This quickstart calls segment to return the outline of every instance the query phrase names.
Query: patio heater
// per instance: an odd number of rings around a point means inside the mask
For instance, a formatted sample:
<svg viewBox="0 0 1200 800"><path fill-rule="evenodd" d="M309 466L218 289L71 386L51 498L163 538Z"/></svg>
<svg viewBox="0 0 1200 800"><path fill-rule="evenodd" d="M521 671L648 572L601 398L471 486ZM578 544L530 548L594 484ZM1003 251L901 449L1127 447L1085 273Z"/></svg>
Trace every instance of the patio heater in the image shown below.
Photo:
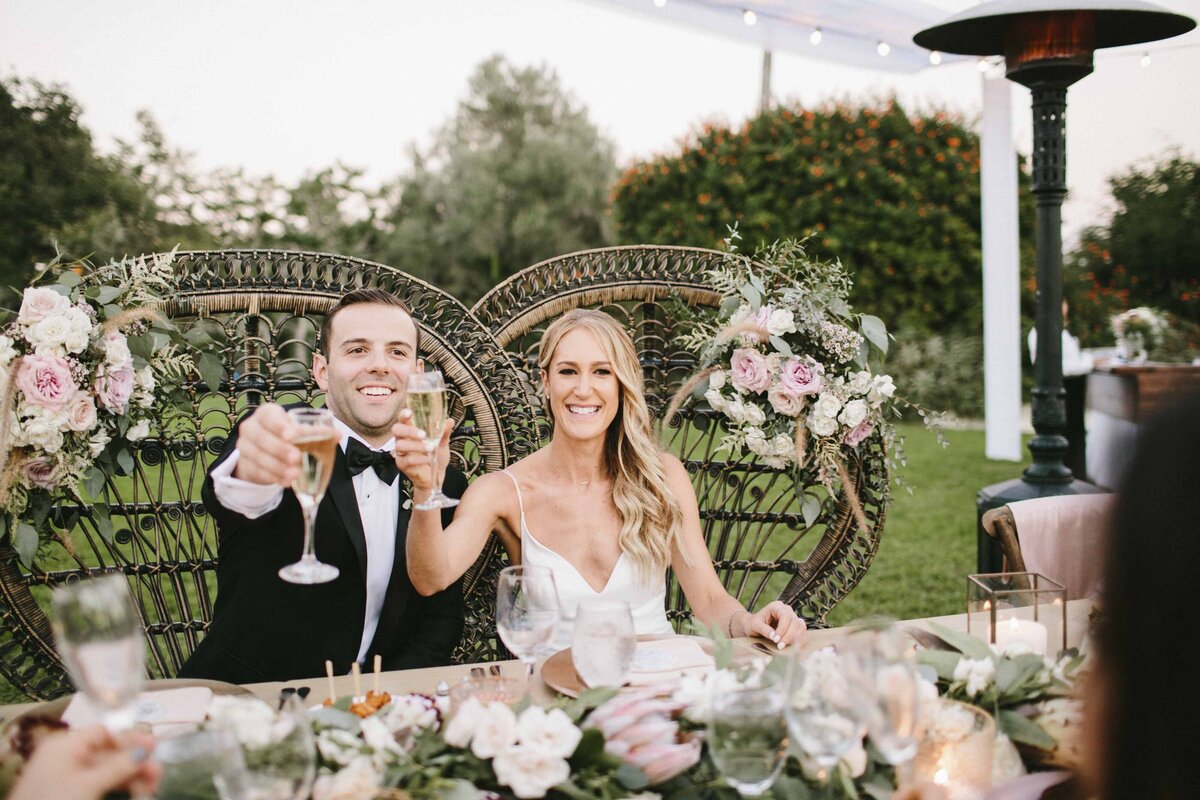
<svg viewBox="0 0 1200 800"><path fill-rule="evenodd" d="M1036 434L1029 443L1033 461L1020 478L982 488L977 499L978 513L1019 500L1048 496L1099 492L1099 488L1075 478L1064 463L1067 441L1061 354L1062 247L1061 236L1061 206L1066 193L1066 100L1068 87L1092 72L1095 49L1148 42L1183 34L1196 26L1191 18L1136 0L994 0L970 8L916 34L912 40L921 47L946 53L1005 57L1006 77L1031 89L1033 118L1032 190L1036 199L1037 348L1031 410ZM1000 551L978 524L978 571L1000 572Z"/></svg>

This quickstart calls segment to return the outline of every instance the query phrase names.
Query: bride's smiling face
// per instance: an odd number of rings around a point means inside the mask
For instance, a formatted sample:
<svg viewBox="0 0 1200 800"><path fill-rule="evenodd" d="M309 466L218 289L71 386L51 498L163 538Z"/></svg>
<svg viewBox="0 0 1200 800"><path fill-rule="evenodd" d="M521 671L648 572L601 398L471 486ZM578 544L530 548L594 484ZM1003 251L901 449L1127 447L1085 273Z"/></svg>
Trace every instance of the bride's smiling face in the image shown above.
<svg viewBox="0 0 1200 800"><path fill-rule="evenodd" d="M555 430L575 439L591 439L603 436L616 417L620 406L621 388L611 358L594 335L585 328L575 328L562 336L543 375L543 387L555 425Z"/></svg>

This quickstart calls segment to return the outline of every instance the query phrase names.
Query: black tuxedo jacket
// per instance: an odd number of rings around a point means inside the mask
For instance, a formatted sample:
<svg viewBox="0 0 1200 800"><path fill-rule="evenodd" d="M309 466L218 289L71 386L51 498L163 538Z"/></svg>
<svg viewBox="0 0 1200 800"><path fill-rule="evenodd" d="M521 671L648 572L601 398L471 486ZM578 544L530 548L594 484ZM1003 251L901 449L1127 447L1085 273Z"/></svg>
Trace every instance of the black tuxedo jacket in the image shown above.
<svg viewBox="0 0 1200 800"><path fill-rule="evenodd" d="M355 492L343 452L339 447L330 484L317 512L315 556L341 570L336 580L321 585L294 585L279 578L278 570L300 558L303 542L303 520L299 503L289 488L277 508L254 521L220 506L214 494L212 474L207 477L201 494L207 511L213 515L219 530L218 591L210 630L180 671L180 677L212 679L238 683L290 680L323 676L325 659L331 659L337 675L348 671L360 648L365 615L367 550ZM420 597L408 579L405 547L410 510L399 508L394 565L376 632L367 655L368 668L378 653L385 671L447 664L463 628L463 608L459 583L432 597ZM449 468L443 489L449 496L460 497L467 484L464 474ZM232 433L218 464L234 452L237 427ZM449 525L454 509L443 510L443 524Z"/></svg>

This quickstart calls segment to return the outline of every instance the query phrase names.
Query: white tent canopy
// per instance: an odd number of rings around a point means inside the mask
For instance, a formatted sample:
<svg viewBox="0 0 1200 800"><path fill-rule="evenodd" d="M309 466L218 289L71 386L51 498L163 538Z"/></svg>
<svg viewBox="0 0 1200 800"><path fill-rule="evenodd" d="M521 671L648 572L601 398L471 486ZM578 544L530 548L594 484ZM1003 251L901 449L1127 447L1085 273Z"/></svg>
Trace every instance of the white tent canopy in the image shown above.
<svg viewBox="0 0 1200 800"><path fill-rule="evenodd" d="M953 10L917 0L590 0L755 45L763 49L852 66L908 74L932 66L930 53L912 43L912 35L949 17ZM1019 461L1022 455L1020 436L1021 392L1020 388L1019 251L1017 216L1017 160L1012 128L1011 85L1001 77L984 75L981 147L986 453L989 458ZM962 57L942 56L934 61L952 62Z"/></svg>

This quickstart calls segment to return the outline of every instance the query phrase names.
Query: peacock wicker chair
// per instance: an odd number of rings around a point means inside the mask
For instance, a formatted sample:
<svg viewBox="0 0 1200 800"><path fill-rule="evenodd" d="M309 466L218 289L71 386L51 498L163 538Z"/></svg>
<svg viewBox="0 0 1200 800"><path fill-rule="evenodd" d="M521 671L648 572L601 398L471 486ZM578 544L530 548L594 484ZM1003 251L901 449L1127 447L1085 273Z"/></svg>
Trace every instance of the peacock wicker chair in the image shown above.
<svg viewBox="0 0 1200 800"><path fill-rule="evenodd" d="M60 502L52 518L62 532L61 542L41 551L35 570L24 570L10 547L0 548L0 672L32 698L50 698L70 690L45 614L49 589L112 568L126 573L146 631L149 675L156 678L174 676L210 624L215 588L216 530L199 497L205 472L221 451L234 421L261 402L312 402L321 396L309 373L314 342L324 312L350 289L378 286L407 300L419 325L422 356L446 375L454 417L461 421L451 441L455 461L470 477L503 467L528 452L536 440L535 418L522 379L489 333L459 301L437 288L388 266L330 254L259 250L180 252L177 257L178 290L161 309L190 333L197 345L219 352L224 372L220 386L190 385L187 390L191 413L165 416L150 437L138 443L131 473L108 481L103 494L113 522L109 532L90 508ZM466 627L455 658L477 662L498 657L493 618L495 575L501 565L502 555L493 545L465 576Z"/></svg>
<svg viewBox="0 0 1200 800"><path fill-rule="evenodd" d="M811 469L798 476L760 464L753 455L729 453L718 448L726 419L692 397L662 431L663 446L680 457L691 476L699 502L704 535L719 575L729 592L752 609L778 597L813 625L824 626L827 613L858 584L873 560L883 527L888 496L887 460L882 439L876 435L854 451L846 449L846 465L871 530L861 529L844 493L830 496ZM730 255L712 250L659 246L626 246L585 251L550 259L517 273L485 295L472 309L524 371L543 438L551 430L537 395L536 347L547 324L567 310L583 307L604 310L623 322L634 340L644 372L647 398L652 415L659 419L678 388L697 370L694 356L676 344L676 334L689 315L713 310L723 299L708 284L707 273ZM692 614L674 576L668 575L668 616L680 630ZM804 493L821 500L821 508L812 525L806 525L802 511Z"/></svg>

